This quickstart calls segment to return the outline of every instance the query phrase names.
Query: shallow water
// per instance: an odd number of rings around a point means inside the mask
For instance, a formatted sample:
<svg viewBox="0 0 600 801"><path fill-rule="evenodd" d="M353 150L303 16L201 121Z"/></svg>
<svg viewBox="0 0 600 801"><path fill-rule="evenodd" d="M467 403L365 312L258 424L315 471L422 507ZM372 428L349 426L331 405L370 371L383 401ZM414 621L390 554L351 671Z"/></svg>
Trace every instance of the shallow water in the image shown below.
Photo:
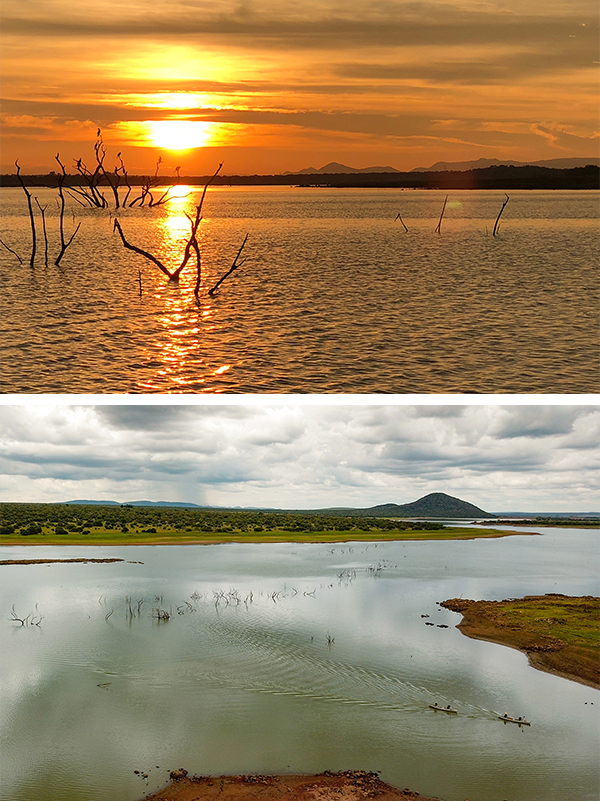
<svg viewBox="0 0 600 801"><path fill-rule="evenodd" d="M110 213L73 206L65 222L68 237L79 219L83 224L60 267L44 266L42 241L35 270L28 268L29 226L24 195L20 189L1 189L3 240L24 258L23 266L2 247L2 392L21 393L281 393L598 392L598 194L594 192L512 192L496 238L490 234L505 195L501 192L452 191L439 235L434 234L445 193L436 191L215 187L208 192L201 232L204 284L198 304L193 295L196 267L190 262L177 287L168 284L161 272L145 259L123 248L112 228ZM127 210L118 214L128 240L162 258L171 269L179 263L198 191L159 209ZM229 267L246 232L248 260L211 299L206 292ZM56 253L57 213L51 190L36 193L47 209L51 256ZM400 212L410 231L406 232L394 218Z"/></svg>
<svg viewBox="0 0 600 801"><path fill-rule="evenodd" d="M599 699L598 691L530 668L524 655L512 649L463 637L454 627L461 617L438 607L436 602L455 596L495 599L540 593L598 594L598 531L544 529L544 537L516 536L497 540L326 545L295 544L103 548L0 548L1 558L118 556L131 561L115 564L2 567L0 638L3 682L0 709L3 760L1 801L131 801L166 783L169 770L182 766L199 774L301 772L356 768L381 771L383 780L449 801L594 801L598 796ZM12 604L22 616L35 609L45 617L39 626L22 627L9 621ZM534 725L522 728L496 720L495 711L524 715ZM140 616L127 617L125 597L145 599ZM455 706L459 715L447 716L427 708L432 701ZM162 624L150 617L154 606L173 610L172 619ZM221 590L230 600L214 604Z"/></svg>

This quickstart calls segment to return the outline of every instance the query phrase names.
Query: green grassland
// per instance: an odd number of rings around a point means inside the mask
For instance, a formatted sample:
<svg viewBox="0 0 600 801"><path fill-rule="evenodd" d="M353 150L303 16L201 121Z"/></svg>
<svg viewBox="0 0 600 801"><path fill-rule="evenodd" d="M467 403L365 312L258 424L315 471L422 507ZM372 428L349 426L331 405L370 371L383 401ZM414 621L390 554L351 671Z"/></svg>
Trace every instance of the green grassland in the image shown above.
<svg viewBox="0 0 600 801"><path fill-rule="evenodd" d="M457 627L467 636L509 645L525 652L531 664L540 669L555 673L596 687L600 686L600 599L592 596L575 597L552 593L542 596L527 596L523 598L500 601L476 601L465 599L453 599L443 602L441 606L463 614L463 620Z"/></svg>
<svg viewBox="0 0 600 801"><path fill-rule="evenodd" d="M341 517L312 514L152 507L0 503L0 545L30 544L59 545L69 544L86 545L175 544L241 542L315 542L464 539L469 538L506 536L513 533L489 529L446 527L437 522L392 520L383 518Z"/></svg>

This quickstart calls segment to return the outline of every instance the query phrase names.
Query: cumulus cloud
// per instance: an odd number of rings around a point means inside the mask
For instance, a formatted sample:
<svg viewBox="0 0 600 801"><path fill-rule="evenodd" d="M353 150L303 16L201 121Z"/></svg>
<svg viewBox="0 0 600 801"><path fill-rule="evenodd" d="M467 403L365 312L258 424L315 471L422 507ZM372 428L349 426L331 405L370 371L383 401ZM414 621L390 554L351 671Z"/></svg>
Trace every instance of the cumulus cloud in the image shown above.
<svg viewBox="0 0 600 801"><path fill-rule="evenodd" d="M554 406L295 406L286 404L261 406L5 406L0 408L0 498L5 501L64 501L73 498L180 500L218 505L308 508L342 505L365 506L383 502L410 502L426 492L441 491L456 495L489 510L594 510L599 456L600 411L596 407Z"/></svg>

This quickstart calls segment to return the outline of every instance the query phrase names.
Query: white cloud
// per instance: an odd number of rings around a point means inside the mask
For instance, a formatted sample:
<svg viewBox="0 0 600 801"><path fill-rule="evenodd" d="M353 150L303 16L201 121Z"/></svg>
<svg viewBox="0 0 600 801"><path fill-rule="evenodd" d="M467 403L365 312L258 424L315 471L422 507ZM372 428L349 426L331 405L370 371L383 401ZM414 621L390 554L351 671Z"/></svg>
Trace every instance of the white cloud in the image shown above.
<svg viewBox="0 0 600 801"><path fill-rule="evenodd" d="M428 492L444 491L491 511L593 511L596 507L600 417L597 407L543 406L301 406L266 406L1 406L0 416L0 499L4 501L62 501L78 498L176 500L219 505L260 506L303 508L345 505L361 507L384 502L407 503Z"/></svg>

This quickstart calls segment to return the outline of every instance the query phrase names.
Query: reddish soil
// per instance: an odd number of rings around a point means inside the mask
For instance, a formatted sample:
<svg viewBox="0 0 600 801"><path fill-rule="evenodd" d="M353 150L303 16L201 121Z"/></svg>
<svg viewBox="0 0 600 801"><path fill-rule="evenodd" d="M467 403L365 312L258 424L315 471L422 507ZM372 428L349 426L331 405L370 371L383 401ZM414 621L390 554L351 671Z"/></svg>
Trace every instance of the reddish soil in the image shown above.
<svg viewBox="0 0 600 801"><path fill-rule="evenodd" d="M180 769L171 773L172 783L157 793L145 797L145 801L204 801L208 799L218 799L222 801L281 801L357 801L374 797L381 801L440 801L426 798L409 789L398 790L380 780L376 774L364 771L346 771L338 773L327 771L321 774L292 776L256 775L209 777L188 776L186 770Z"/></svg>
<svg viewBox="0 0 600 801"><path fill-rule="evenodd" d="M72 558L68 559L33 559L11 560L0 560L0 565L13 565L38 564L61 563L111 563L124 561L123 559L117 558Z"/></svg>

